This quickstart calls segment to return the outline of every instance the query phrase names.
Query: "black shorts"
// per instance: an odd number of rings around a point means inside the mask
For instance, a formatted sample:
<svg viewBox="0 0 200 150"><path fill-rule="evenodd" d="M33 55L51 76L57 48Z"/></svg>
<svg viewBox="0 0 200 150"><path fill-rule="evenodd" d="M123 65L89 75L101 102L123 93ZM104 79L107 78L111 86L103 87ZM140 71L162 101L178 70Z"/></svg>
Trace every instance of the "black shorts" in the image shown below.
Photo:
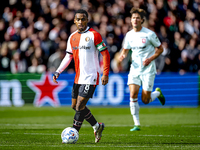
<svg viewBox="0 0 200 150"><path fill-rule="evenodd" d="M79 96L86 98L92 98L96 87L96 85L84 84L75 84L74 82L72 92L72 97L73 99L77 99L78 95Z"/></svg>

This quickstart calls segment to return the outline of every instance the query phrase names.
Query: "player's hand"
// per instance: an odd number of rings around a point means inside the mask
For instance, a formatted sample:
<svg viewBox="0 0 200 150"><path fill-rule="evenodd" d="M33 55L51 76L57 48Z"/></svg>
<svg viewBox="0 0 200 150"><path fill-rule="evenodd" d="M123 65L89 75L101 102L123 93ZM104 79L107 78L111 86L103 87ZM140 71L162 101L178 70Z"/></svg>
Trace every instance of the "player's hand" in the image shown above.
<svg viewBox="0 0 200 150"><path fill-rule="evenodd" d="M58 78L60 74L57 72L55 72L53 76L53 81L54 83L58 83L57 81L57 77Z"/></svg>
<svg viewBox="0 0 200 150"><path fill-rule="evenodd" d="M122 60L126 57L125 54L120 54L119 59L120 61L124 61Z"/></svg>
<svg viewBox="0 0 200 150"><path fill-rule="evenodd" d="M144 66L148 66L151 62L152 61L148 58L144 60L143 63Z"/></svg>
<svg viewBox="0 0 200 150"><path fill-rule="evenodd" d="M101 79L102 83L102 85L106 85L108 82L108 78L110 78L106 75L103 75Z"/></svg>

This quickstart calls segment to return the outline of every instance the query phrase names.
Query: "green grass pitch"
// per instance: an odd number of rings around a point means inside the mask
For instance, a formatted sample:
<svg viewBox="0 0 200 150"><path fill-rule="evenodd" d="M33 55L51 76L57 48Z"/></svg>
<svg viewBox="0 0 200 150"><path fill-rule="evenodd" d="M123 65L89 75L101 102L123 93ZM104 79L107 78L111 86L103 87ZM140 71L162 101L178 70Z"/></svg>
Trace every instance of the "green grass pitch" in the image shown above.
<svg viewBox="0 0 200 150"><path fill-rule="evenodd" d="M23 107L0 107L0 150L8 150L6 149L15 150L55 150L82 150L113 150L120 149L118 150L126 149L124 150L140 149L163 150L167 149L174 150L195 150L200 149L200 107L196 108L153 108L141 107L140 111L141 131L130 132L129 130L133 127L133 122L129 107L120 108L116 107L89 107L91 111L99 122L104 122L106 127L105 128L102 138L99 143L94 143L94 136L92 127L85 120L79 134L79 141L75 144L62 144L60 134L64 128L72 126L73 118L75 112L69 106L56 108L50 107L42 107L38 108L27 105Z"/></svg>

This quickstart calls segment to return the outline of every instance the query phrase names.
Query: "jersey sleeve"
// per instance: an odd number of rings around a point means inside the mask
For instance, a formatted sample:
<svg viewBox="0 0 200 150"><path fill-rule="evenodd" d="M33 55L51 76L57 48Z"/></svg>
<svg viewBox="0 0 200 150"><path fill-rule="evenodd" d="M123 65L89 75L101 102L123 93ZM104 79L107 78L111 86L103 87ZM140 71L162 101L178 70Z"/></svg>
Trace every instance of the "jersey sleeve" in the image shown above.
<svg viewBox="0 0 200 150"><path fill-rule="evenodd" d="M68 53L66 53L66 54L60 65L56 71L57 72L60 74L61 73L67 68L72 59L72 55Z"/></svg>
<svg viewBox="0 0 200 150"><path fill-rule="evenodd" d="M70 40L71 40L71 35L68 39L67 44L66 52L70 54L73 54Z"/></svg>
<svg viewBox="0 0 200 150"><path fill-rule="evenodd" d="M107 49L103 51L101 51L101 53L103 57L103 75L107 75L108 76L109 75L110 65L110 55Z"/></svg>
<svg viewBox="0 0 200 150"><path fill-rule="evenodd" d="M127 33L124 39L123 48L126 49L131 49L131 47L129 43L128 36L128 35Z"/></svg>
<svg viewBox="0 0 200 150"><path fill-rule="evenodd" d="M95 32L94 35L94 43L99 52L106 50L107 48L105 44L102 39L101 35L97 32Z"/></svg>
<svg viewBox="0 0 200 150"><path fill-rule="evenodd" d="M153 46L155 47L159 47L161 44L161 43L156 34L154 33L156 32L152 32L149 36L149 39Z"/></svg>

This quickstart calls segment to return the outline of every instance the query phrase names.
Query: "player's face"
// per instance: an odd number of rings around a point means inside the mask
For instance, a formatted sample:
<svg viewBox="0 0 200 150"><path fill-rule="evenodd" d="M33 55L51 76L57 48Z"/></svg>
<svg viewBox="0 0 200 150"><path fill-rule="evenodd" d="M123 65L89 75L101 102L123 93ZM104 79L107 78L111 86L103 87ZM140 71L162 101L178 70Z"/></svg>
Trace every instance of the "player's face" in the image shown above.
<svg viewBox="0 0 200 150"><path fill-rule="evenodd" d="M133 15L132 13L131 21L133 28L140 29L141 27L142 22L143 20L139 14L138 13L134 13Z"/></svg>
<svg viewBox="0 0 200 150"><path fill-rule="evenodd" d="M78 30L80 32L84 31L87 27L88 19L84 13L78 13L75 15L74 22L75 23Z"/></svg>

